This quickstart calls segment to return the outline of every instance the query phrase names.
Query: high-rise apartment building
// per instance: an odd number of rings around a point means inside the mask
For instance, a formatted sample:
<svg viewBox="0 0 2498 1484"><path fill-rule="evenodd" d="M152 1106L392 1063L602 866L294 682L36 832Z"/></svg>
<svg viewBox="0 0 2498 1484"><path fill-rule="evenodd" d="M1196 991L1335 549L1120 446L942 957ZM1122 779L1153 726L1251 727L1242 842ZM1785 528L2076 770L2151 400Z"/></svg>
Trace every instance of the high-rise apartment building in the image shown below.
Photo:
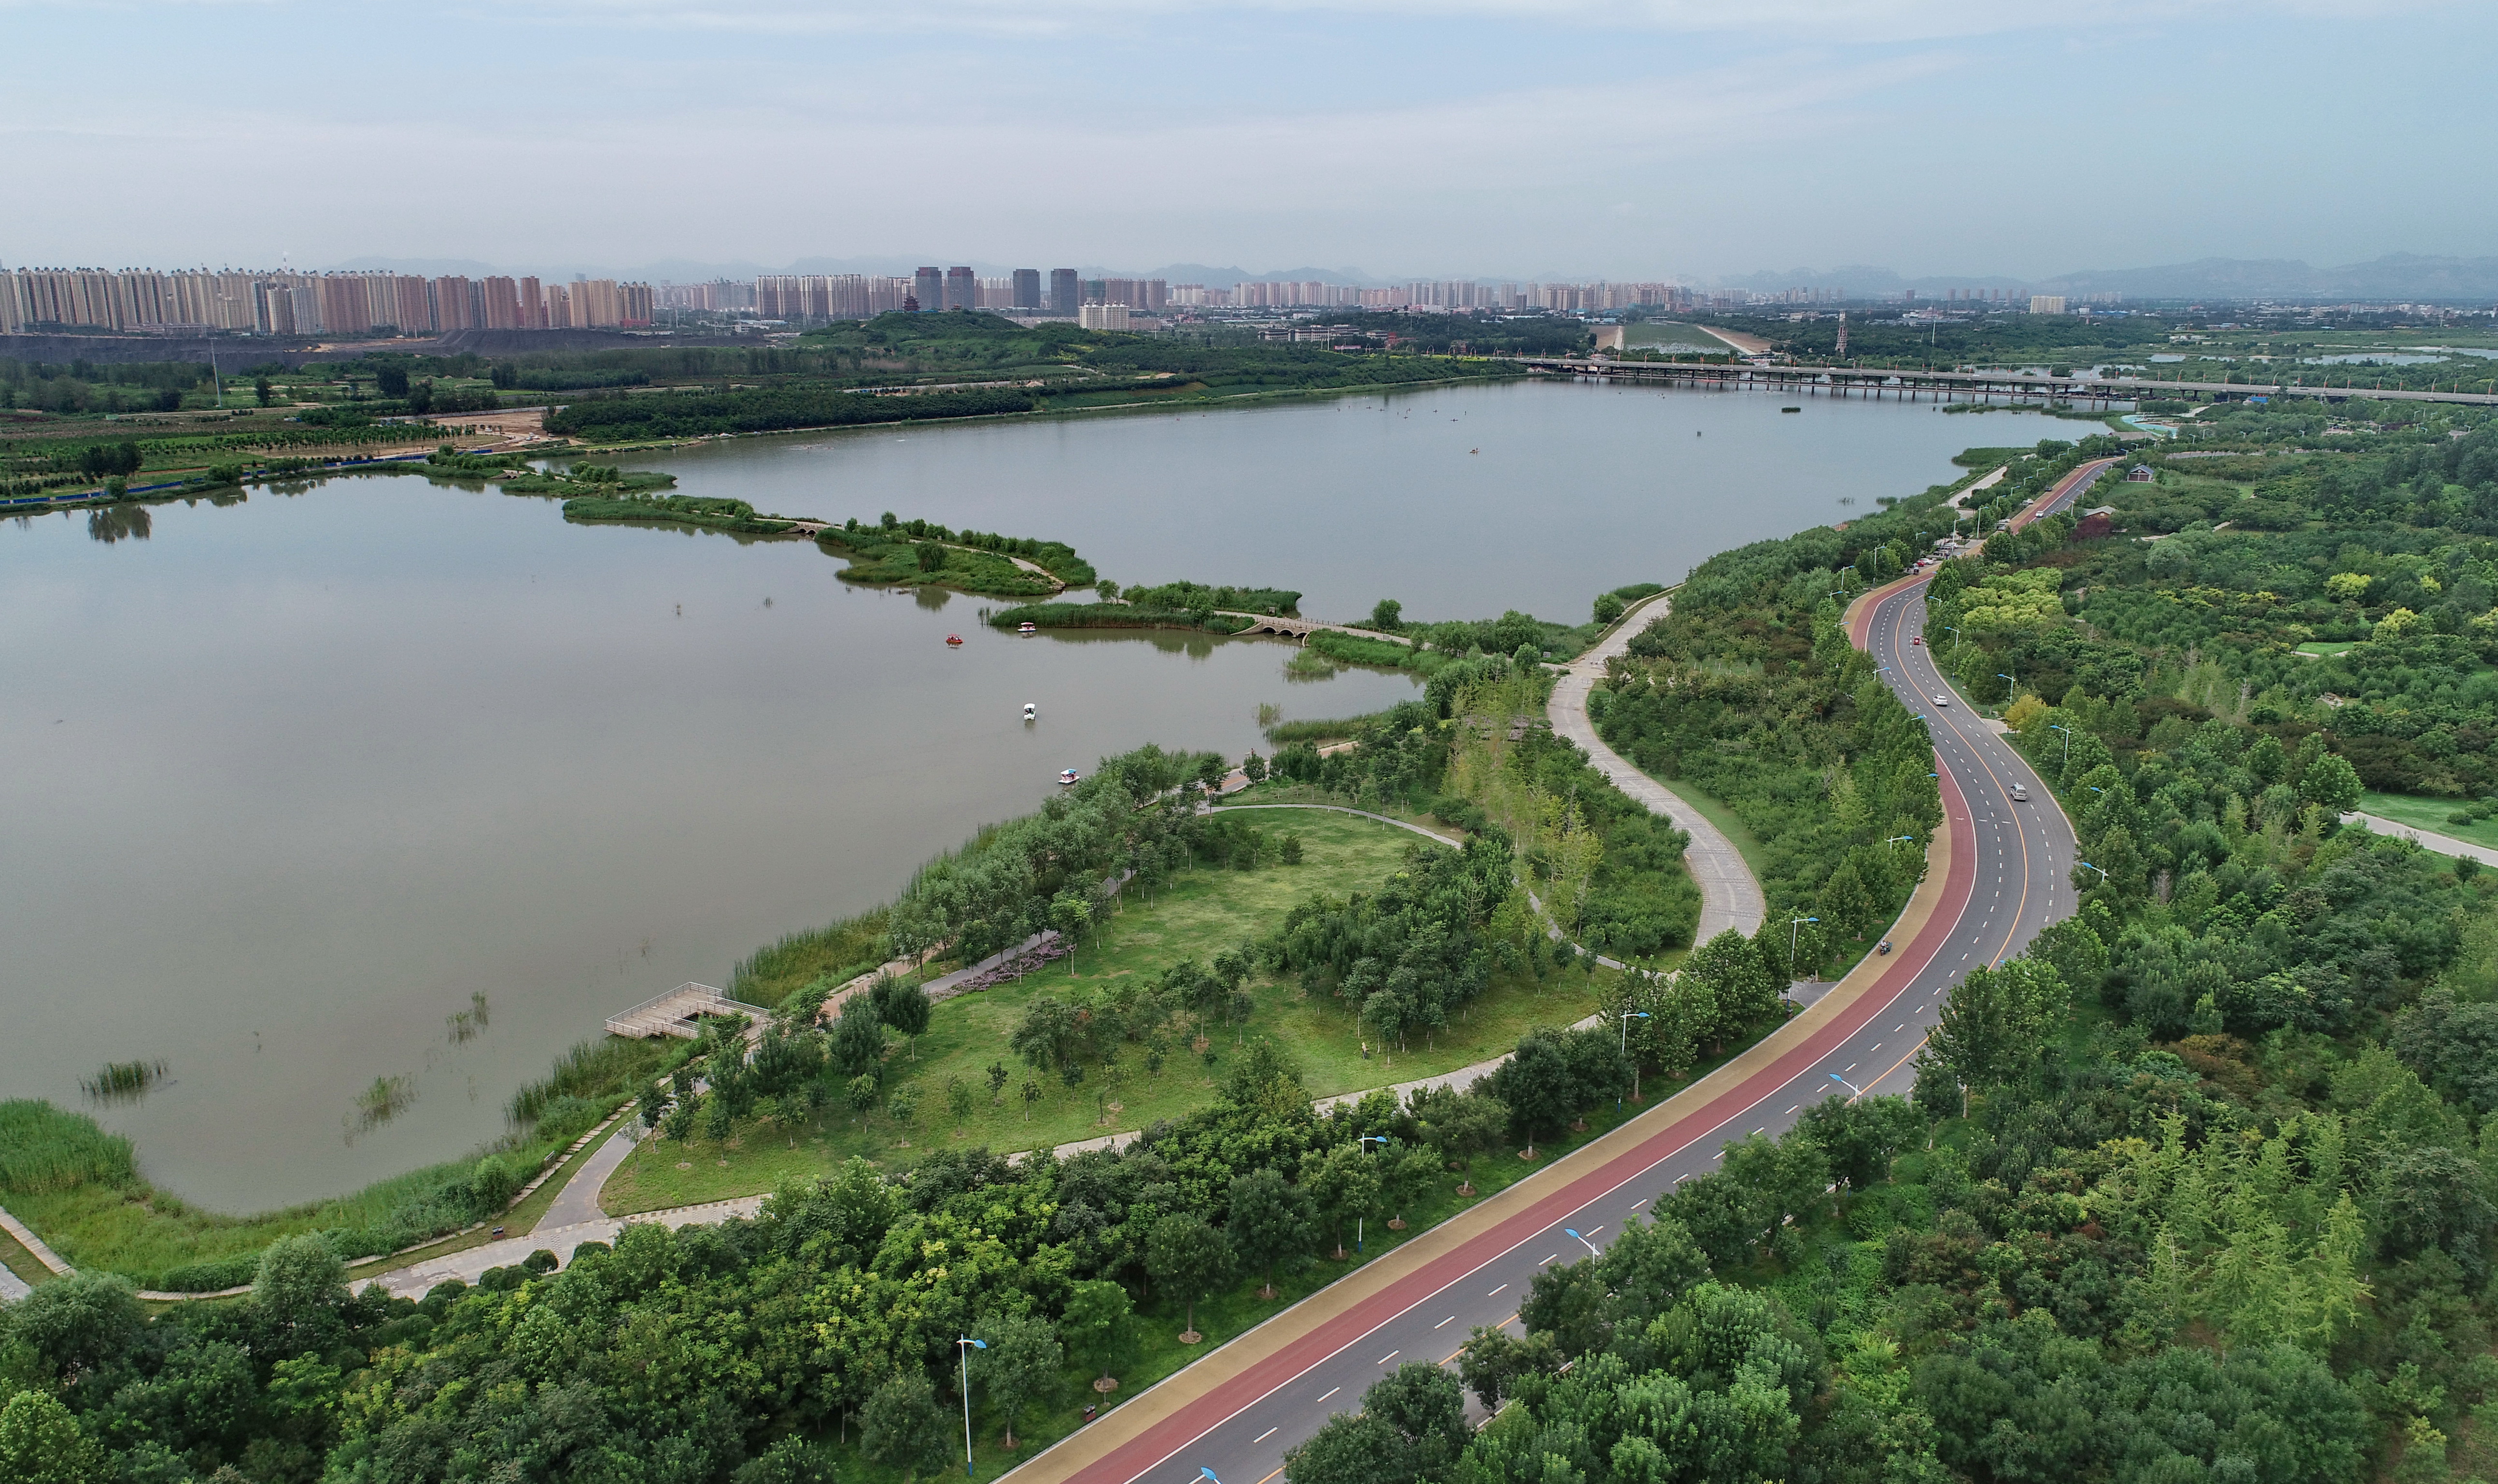
<svg viewBox="0 0 2498 1484"><path fill-rule="evenodd" d="M1082 302L1080 284L1077 271L1073 269L1055 269L1050 272L1048 307L1051 313L1070 316L1075 315Z"/></svg>
<svg viewBox="0 0 2498 1484"><path fill-rule="evenodd" d="M1128 331L1131 327L1131 311L1127 306L1112 304L1088 304L1079 306L1078 326L1086 330L1110 331Z"/></svg>
<svg viewBox="0 0 2498 1484"><path fill-rule="evenodd" d="M1020 309L1038 309L1041 306L1041 277L1038 270L1022 269L1012 271L1010 306Z"/></svg>
<svg viewBox="0 0 2498 1484"><path fill-rule="evenodd" d="M944 272L940 267L922 266L914 271L913 296L919 311L933 311L944 308Z"/></svg>
<svg viewBox="0 0 2498 1484"><path fill-rule="evenodd" d="M2066 311L2066 302L2065 296L2047 295L2032 295L2029 299L2029 312L2033 314L2044 314L2061 315Z"/></svg>
<svg viewBox="0 0 2498 1484"><path fill-rule="evenodd" d="M977 277L969 266L957 266L946 269L944 306L949 309L971 309L978 307Z"/></svg>

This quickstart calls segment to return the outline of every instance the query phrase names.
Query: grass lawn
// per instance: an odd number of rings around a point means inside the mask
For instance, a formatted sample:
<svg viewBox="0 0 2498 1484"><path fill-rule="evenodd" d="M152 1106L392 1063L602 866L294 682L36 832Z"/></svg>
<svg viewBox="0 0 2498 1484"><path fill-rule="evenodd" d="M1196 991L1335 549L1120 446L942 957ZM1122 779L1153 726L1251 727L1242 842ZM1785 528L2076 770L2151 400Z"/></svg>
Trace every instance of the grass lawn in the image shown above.
<svg viewBox="0 0 2498 1484"><path fill-rule="evenodd" d="M2294 652L2300 655L2312 658L2320 658L2342 655L2357 647L2358 641L2311 641L2298 645Z"/></svg>
<svg viewBox="0 0 2498 1484"><path fill-rule="evenodd" d="M1115 1081L1097 1075L1072 1090L1050 1078L1028 1116L1017 1090L1029 1073L1007 1045L1031 1003L1041 995L1083 995L1122 978L1155 976L1185 957L1201 961L1272 931L1288 909L1310 893L1371 890L1395 867L1415 834L1352 816L1298 810L1261 819L1261 827L1300 834L1305 862L1250 871L1199 870L1149 901L1129 901L1080 953L1024 981L940 1003L915 1053L898 1049L889 1059L887 1095L906 1086L917 1096L914 1128L900 1130L882 1108L863 1121L846 1110L827 1110L818 1120L772 1129L743 1127L725 1143L646 1141L609 1179L601 1200L612 1213L657 1210L772 1189L786 1178L820 1173L853 1154L906 1164L927 1147L976 1144L1006 1151L1059 1145L1133 1129L1199 1106L1210 1096L1238 1035L1265 1035L1289 1048L1313 1095L1328 1096L1435 1075L1498 1056L1533 1024L1566 1025L1594 1012L1593 984L1583 976L1503 976L1437 1044L1363 1057L1354 1018L1332 1003L1307 1000L1292 984L1253 983L1258 1008L1231 1038L1215 1037L1211 1067L1189 1048L1173 1047L1159 1076L1146 1072L1141 1048L1130 1047ZM955 1077L976 1090L974 1113L958 1129L946 1112L945 1086ZM1005 1062L1011 1080L993 1103L983 1070Z"/></svg>
<svg viewBox="0 0 2498 1484"><path fill-rule="evenodd" d="M2461 824L2449 823L2448 816L2465 807L2467 801L2363 791L2357 809L2415 828L2444 834L2477 845L2498 850L2498 820L2482 820Z"/></svg>

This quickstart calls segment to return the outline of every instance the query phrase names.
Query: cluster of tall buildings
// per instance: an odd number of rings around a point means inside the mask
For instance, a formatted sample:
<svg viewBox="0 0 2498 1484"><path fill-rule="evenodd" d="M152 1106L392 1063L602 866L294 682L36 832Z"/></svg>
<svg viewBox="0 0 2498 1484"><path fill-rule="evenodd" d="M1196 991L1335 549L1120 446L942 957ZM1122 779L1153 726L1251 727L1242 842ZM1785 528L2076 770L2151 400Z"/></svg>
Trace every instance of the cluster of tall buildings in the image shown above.
<svg viewBox="0 0 2498 1484"><path fill-rule="evenodd" d="M1691 307L1691 290L1664 282L1493 283L1456 280L1421 281L1382 288L1311 281L1243 281L1230 287L1169 282L1160 278L1086 277L1073 269L1017 270L1005 276L982 276L967 266L945 267L921 267L910 277L857 274L759 276L753 284L753 308L763 319L807 323L863 318L893 311L986 308L1005 312L1075 316L1087 306L1117 307L1143 314L1177 308L1325 307L1602 311L1639 306ZM664 303L676 287L662 289Z"/></svg>
<svg viewBox="0 0 2498 1484"><path fill-rule="evenodd" d="M651 285L604 278L547 283L530 276L420 276L382 272L311 274L291 272L19 269L0 273L0 333L75 330L175 334L218 331L273 335L432 334L464 329L641 329L652 322L655 301Z"/></svg>

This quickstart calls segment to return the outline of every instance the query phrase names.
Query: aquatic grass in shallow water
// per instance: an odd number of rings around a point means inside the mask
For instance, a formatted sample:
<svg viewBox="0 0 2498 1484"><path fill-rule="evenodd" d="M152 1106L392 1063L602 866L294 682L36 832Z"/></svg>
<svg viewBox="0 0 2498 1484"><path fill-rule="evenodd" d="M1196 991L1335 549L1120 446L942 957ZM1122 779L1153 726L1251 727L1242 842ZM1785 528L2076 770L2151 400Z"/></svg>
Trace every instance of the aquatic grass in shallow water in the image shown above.
<svg viewBox="0 0 2498 1484"><path fill-rule="evenodd" d="M80 1079L80 1089L91 1098L103 1101L132 1100L139 1098L169 1074L169 1064L162 1058L106 1063L95 1075Z"/></svg>

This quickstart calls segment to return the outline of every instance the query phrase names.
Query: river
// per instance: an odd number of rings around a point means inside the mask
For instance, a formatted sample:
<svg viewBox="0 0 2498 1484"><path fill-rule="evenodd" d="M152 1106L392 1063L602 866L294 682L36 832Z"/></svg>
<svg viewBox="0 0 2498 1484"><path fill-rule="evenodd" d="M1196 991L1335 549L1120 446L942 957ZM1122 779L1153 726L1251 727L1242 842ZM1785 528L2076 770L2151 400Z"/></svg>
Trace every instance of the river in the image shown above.
<svg viewBox="0 0 2498 1484"><path fill-rule="evenodd" d="M648 529L565 527L551 502L402 478L343 478L225 505L152 506L144 538L81 514L12 518L0 532L1 869L11 887L0 909L0 1090L82 1108L136 1139L146 1175L197 1203L239 1210L313 1198L470 1148L500 1131L503 1099L609 1014L689 979L723 985L731 962L759 944L884 900L924 857L1047 796L1055 771L1146 742L1237 754L1257 746L1260 703L1304 718L1372 711L1414 692L1406 677L1359 671L1296 682L1279 642L1100 636L1017 639L982 628L977 599L857 591L812 545ZM1713 550L1831 519L1953 476L1952 452L2088 430L2024 412L1945 418L1923 406L1811 401L1796 415L1756 395L1511 384L1239 409L742 440L642 461L678 471L686 494L733 494L788 514L910 516L1066 540L1123 583L1181 577L1297 587L1311 615L1350 617L1392 596L1415 618L1490 615L1508 606L1576 620L1594 592L1636 580L1673 581ZM140 1103L93 1106L78 1084L107 1060L161 1057L171 1080ZM404 1078L416 1095L399 1117L351 1139L356 1095L379 1078ZM462 1041L447 1020L484 994L490 1023Z"/></svg>

